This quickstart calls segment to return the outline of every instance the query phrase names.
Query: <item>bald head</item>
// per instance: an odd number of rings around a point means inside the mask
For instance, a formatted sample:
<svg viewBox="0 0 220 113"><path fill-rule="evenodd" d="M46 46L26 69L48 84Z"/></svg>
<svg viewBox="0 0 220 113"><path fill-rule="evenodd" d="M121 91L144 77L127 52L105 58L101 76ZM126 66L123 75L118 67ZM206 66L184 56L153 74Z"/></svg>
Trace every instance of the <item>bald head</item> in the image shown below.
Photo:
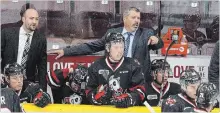
<svg viewBox="0 0 220 113"><path fill-rule="evenodd" d="M23 27L26 32L30 32L35 30L37 28L39 21L39 16L38 12L34 9L27 9L24 14L22 18L23 23Z"/></svg>
<svg viewBox="0 0 220 113"><path fill-rule="evenodd" d="M25 17L26 16L37 16L38 18L38 12L34 9L30 8L32 9L28 9L24 12L23 16Z"/></svg>
<svg viewBox="0 0 220 113"><path fill-rule="evenodd" d="M34 5L29 3L27 3L23 5L20 12L20 16L23 17L24 12L28 9L36 9Z"/></svg>

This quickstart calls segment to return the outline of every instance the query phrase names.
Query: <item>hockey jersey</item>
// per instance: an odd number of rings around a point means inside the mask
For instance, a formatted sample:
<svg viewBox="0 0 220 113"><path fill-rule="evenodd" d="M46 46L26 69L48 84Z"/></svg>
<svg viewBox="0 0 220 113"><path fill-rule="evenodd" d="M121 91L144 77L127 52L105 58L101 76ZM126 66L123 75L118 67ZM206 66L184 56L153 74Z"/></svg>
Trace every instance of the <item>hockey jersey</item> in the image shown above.
<svg viewBox="0 0 220 113"><path fill-rule="evenodd" d="M103 85L108 85L110 91L120 88L127 92L132 94L132 100L135 101L135 105L140 105L140 103L144 100L145 94L144 95L145 90L144 85L144 77L140 64L137 60L131 59L132 58L123 57L120 61L116 66L112 66L108 58L102 57L104 58L99 59L92 64L89 68L88 73L89 77L86 89L86 93L87 97L90 102L93 101L92 95L97 92L97 90L98 86ZM111 98L113 96L109 93ZM113 83L114 84L109 84L109 83ZM110 104L112 103L107 103Z"/></svg>
<svg viewBox="0 0 220 113"><path fill-rule="evenodd" d="M162 102L162 112L184 112L184 110L188 109L190 107L196 107L195 101L196 100L192 99L185 94L184 93L180 93L176 95L172 95L170 96Z"/></svg>
<svg viewBox="0 0 220 113"><path fill-rule="evenodd" d="M10 112L22 112L22 110L20 104L19 98L17 94L12 89L8 88L2 88L1 91L1 112L5 112L3 113Z"/></svg>
<svg viewBox="0 0 220 113"><path fill-rule="evenodd" d="M145 96L146 96L145 100L149 103L149 105L153 106L157 106L159 104L160 98L160 88L156 86L153 82L149 83L146 83L145 87L146 91ZM163 89L162 99L165 99L169 97L169 95L175 95L181 92L181 88L179 84L170 82L167 82Z"/></svg>
<svg viewBox="0 0 220 113"><path fill-rule="evenodd" d="M185 107L184 112L195 113L209 113L204 109L202 109L189 107L187 108L186 109Z"/></svg>

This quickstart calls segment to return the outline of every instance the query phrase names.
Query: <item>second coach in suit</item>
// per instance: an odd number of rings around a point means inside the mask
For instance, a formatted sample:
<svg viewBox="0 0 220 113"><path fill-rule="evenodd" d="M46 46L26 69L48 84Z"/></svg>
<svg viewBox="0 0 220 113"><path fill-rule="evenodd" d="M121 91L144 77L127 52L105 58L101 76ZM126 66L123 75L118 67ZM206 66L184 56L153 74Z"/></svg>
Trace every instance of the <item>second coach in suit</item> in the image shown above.
<svg viewBox="0 0 220 113"><path fill-rule="evenodd" d="M46 43L46 38L40 33L36 30L37 26L38 28L39 18L38 12L34 9L27 9L24 14L22 18L23 24L19 29L19 27L7 28L2 30L1 35L1 51L2 65L1 63L2 69L7 65L7 64L16 62L21 65L24 69L25 80L34 82L38 79L39 79L39 83L43 90L46 91L46 87L47 83L46 82L47 64ZM37 79L35 75L35 74L37 73Z"/></svg>
<svg viewBox="0 0 220 113"><path fill-rule="evenodd" d="M143 69L145 76L146 81L151 81L152 79L150 71L151 67L150 55L149 51L151 50L155 50L163 47L163 44L162 39L152 35L154 35L154 34L153 30L145 28L139 28L140 20L140 10L134 7L131 7L128 9L124 11L123 16L124 27L115 28L109 29L105 35L106 35L111 32L117 32L122 33L122 34L125 38L125 49L124 56L134 58L138 60L143 67ZM100 39L93 42L85 43L78 46L68 47L70 48L65 48L62 50L57 50L47 53L56 53L59 55L55 58L59 58L63 56L84 55L85 55L100 51L105 50L105 39L104 37Z"/></svg>

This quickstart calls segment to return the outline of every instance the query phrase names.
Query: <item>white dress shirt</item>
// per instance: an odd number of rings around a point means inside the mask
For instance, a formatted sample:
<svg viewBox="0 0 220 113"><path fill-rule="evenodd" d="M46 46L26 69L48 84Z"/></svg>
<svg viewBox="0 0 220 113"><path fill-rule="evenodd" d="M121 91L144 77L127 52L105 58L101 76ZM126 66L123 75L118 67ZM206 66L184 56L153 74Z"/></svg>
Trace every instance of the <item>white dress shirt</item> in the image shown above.
<svg viewBox="0 0 220 113"><path fill-rule="evenodd" d="M17 63L21 65L21 62L24 50L25 44L27 40L27 38L28 38L26 34L28 33L23 29L25 28L21 27L20 26L19 35L19 39L18 52L17 59ZM32 39L34 31L29 33L31 35L30 38L29 43L31 44Z"/></svg>
<svg viewBox="0 0 220 113"><path fill-rule="evenodd" d="M130 36L130 42L128 50L127 56L124 57L128 57L132 58L132 47L134 38L136 31L132 32L129 32L133 35ZM125 38L125 40L126 40L128 36L127 32L128 32L124 27L122 33L122 34Z"/></svg>

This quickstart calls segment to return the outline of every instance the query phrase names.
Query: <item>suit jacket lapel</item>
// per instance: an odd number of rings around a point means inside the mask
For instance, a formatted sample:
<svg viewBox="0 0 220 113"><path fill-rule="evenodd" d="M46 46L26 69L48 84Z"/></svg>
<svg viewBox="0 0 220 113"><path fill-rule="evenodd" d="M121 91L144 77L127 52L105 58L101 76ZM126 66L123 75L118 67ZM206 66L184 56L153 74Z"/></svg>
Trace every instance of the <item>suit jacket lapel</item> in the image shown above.
<svg viewBox="0 0 220 113"><path fill-rule="evenodd" d="M140 37L141 33L140 29L138 29L135 34L132 46L132 55L134 58L134 54L137 43Z"/></svg>
<svg viewBox="0 0 220 113"><path fill-rule="evenodd" d="M32 53L33 52L37 50L33 50L35 49L33 48L37 46L38 37L36 31L35 31L32 37L32 39L29 52L28 55L28 59L31 57Z"/></svg>
<svg viewBox="0 0 220 113"><path fill-rule="evenodd" d="M123 29L123 27L120 27L116 29L117 32L122 33Z"/></svg>
<svg viewBox="0 0 220 113"><path fill-rule="evenodd" d="M14 46L15 49L14 54L17 61L18 48L19 44L19 35L20 27L19 27L15 29L15 34L14 43L15 41Z"/></svg>

